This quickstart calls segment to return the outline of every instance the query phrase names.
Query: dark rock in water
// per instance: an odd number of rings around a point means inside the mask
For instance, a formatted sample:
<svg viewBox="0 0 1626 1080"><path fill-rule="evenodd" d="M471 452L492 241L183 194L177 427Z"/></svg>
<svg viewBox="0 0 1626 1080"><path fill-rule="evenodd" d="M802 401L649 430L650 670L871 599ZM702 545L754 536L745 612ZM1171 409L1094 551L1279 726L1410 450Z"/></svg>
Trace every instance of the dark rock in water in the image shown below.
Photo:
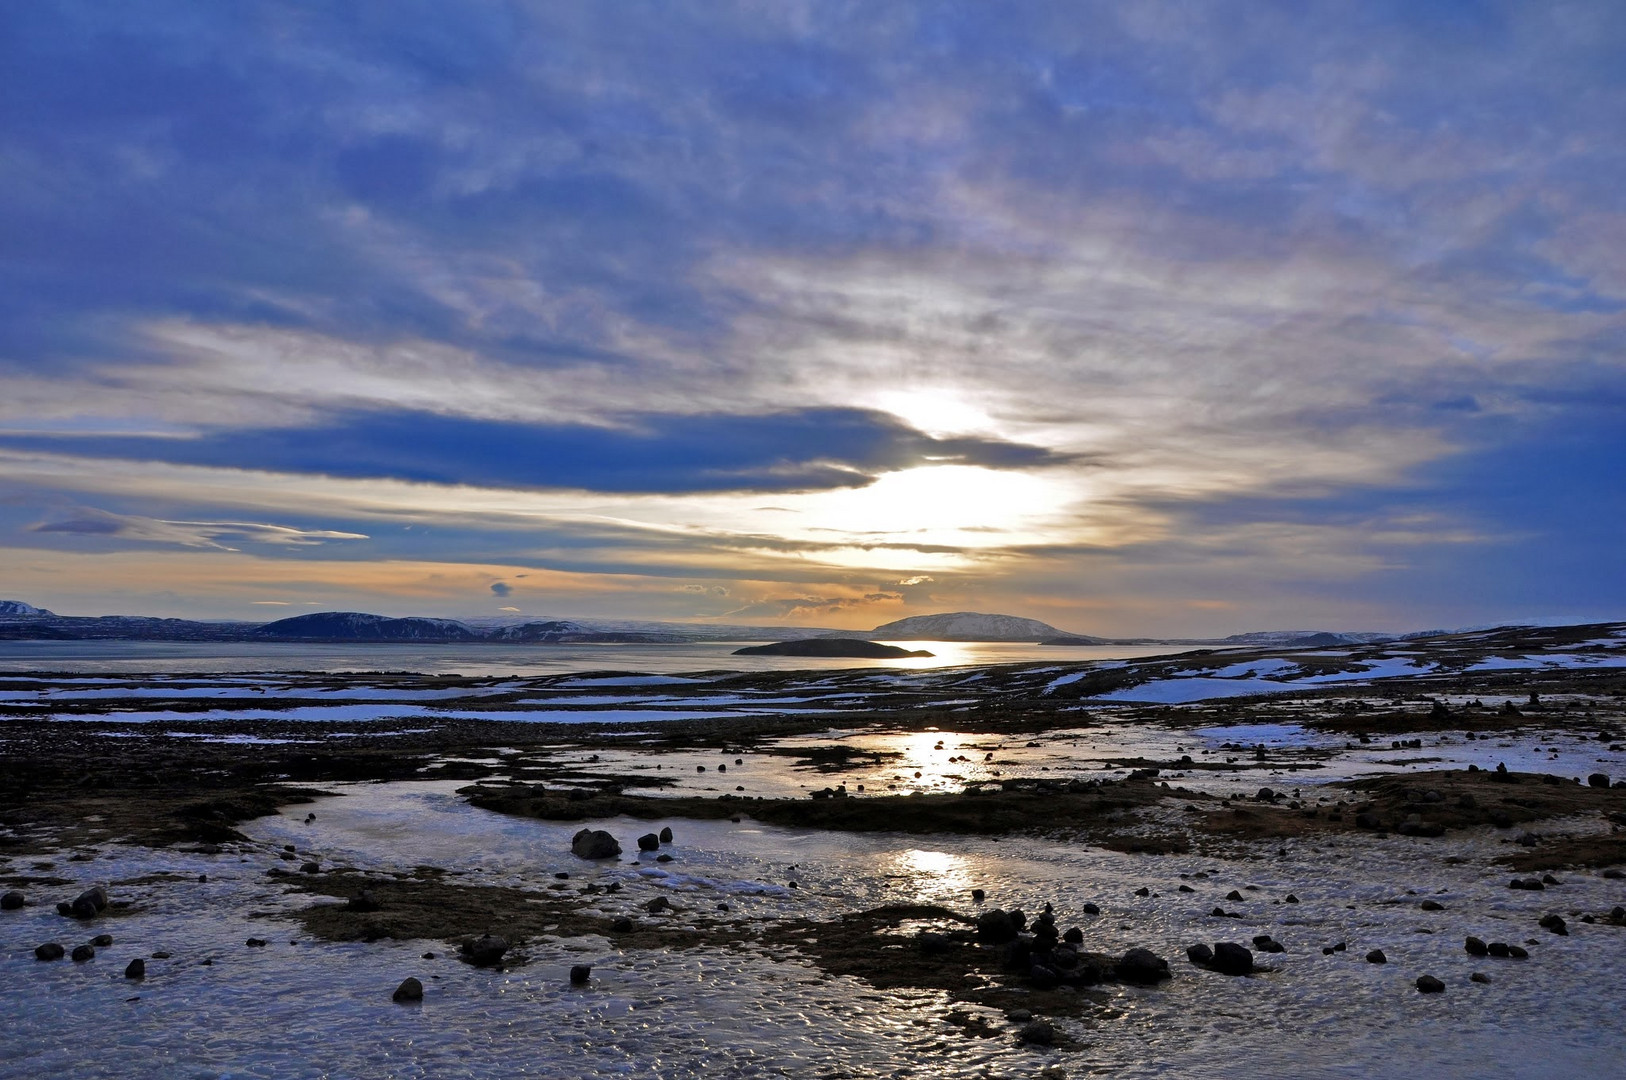
<svg viewBox="0 0 1626 1080"><path fill-rule="evenodd" d="M1042 1021L1033 1021L1026 1024L1017 1035L1018 1043L1046 1046L1053 1045L1055 1038L1055 1030L1050 1023Z"/></svg>
<svg viewBox="0 0 1626 1080"><path fill-rule="evenodd" d="M1300 900L1295 895L1290 893L1284 899L1284 903L1291 904L1299 904Z"/></svg>
<svg viewBox="0 0 1626 1080"><path fill-rule="evenodd" d="M1086 902L1081 909L1083 913L1091 915L1099 915L1101 910L1098 905L1092 902Z"/></svg>
<svg viewBox="0 0 1626 1080"><path fill-rule="evenodd" d="M58 914L83 920L87 920L95 917L108 906L109 898L105 888L96 886L81 893L71 902L57 903Z"/></svg>
<svg viewBox="0 0 1626 1080"><path fill-rule="evenodd" d="M1025 913L1020 909L1012 909L1007 913L1014 927L1020 932L1026 926L1027 920Z"/></svg>
<svg viewBox="0 0 1626 1080"><path fill-rule="evenodd" d="M663 853L657 857L656 861L659 863L667 863L675 860L673 855Z"/></svg>
<svg viewBox="0 0 1626 1080"><path fill-rule="evenodd" d="M267 946L268 942L266 939L262 939L251 937L246 940L246 947L255 948L262 948Z"/></svg>
<svg viewBox="0 0 1626 1080"><path fill-rule="evenodd" d="M570 969L569 978L570 984L578 986L588 984L591 973L591 965L573 965Z"/></svg>
<svg viewBox="0 0 1626 1080"><path fill-rule="evenodd" d="M1553 933L1560 936L1567 936L1568 932L1565 920L1556 914L1550 914L1539 919L1539 925Z"/></svg>
<svg viewBox="0 0 1626 1080"><path fill-rule="evenodd" d="M1545 873L1541 879L1544 885L1558 886L1562 884L1560 880L1550 873Z"/></svg>
<svg viewBox="0 0 1626 1080"><path fill-rule="evenodd" d="M1158 982L1172 977L1168 962L1144 948L1135 948L1128 951L1116 964L1117 979L1136 985L1153 985Z"/></svg>
<svg viewBox="0 0 1626 1080"><path fill-rule="evenodd" d="M1440 993L1445 990L1445 984L1437 978L1431 975L1423 975L1416 979L1415 984L1418 991L1425 994Z"/></svg>
<svg viewBox="0 0 1626 1080"><path fill-rule="evenodd" d="M1242 901L1244 898L1240 892L1236 890L1233 890L1225 896L1228 901L1237 902Z"/></svg>
<svg viewBox="0 0 1626 1080"><path fill-rule="evenodd" d="M371 890L363 889L356 896L349 899L346 905L347 909L355 912L368 913L379 911L382 906Z"/></svg>
<svg viewBox="0 0 1626 1080"><path fill-rule="evenodd" d="M618 917L613 921L611 926L612 932L619 933L627 933L632 931L634 927L633 921L627 917Z"/></svg>
<svg viewBox="0 0 1626 1080"><path fill-rule="evenodd" d="M36 959L40 961L52 961L60 959L65 955L66 949L60 944L55 942L42 944L36 947L35 952Z"/></svg>
<svg viewBox="0 0 1626 1080"><path fill-rule="evenodd" d="M1042 991L1053 990L1061 984L1061 975L1049 966L1035 962L1030 965L1028 976L1028 984L1032 989Z"/></svg>
<svg viewBox="0 0 1626 1080"><path fill-rule="evenodd" d="M673 843L673 833L671 827L663 827L660 831L658 835L661 843Z"/></svg>
<svg viewBox="0 0 1626 1080"><path fill-rule="evenodd" d="M637 843L638 847L641 852L657 851L661 843L659 837L656 833L649 833L643 835L638 838Z"/></svg>
<svg viewBox="0 0 1626 1080"><path fill-rule="evenodd" d="M980 903L984 901L986 895L983 889L978 888L971 891L972 898L975 903Z"/></svg>
<svg viewBox="0 0 1626 1080"><path fill-rule="evenodd" d="M644 906L645 910L652 914L657 914L671 909L672 905L666 896L658 896L647 902Z"/></svg>
<svg viewBox="0 0 1626 1080"><path fill-rule="evenodd" d="M1528 951L1521 946L1509 944L1507 947L1507 954L1509 958L1518 959L1525 959L1529 957Z"/></svg>
<svg viewBox="0 0 1626 1080"><path fill-rule="evenodd" d="M1010 914L1001 909L996 908L982 913L977 920L977 935L983 940L993 943L1003 943L1015 939L1018 933L1018 928Z"/></svg>
<svg viewBox="0 0 1626 1080"><path fill-rule="evenodd" d="M302 873L312 874L320 872L321 867L319 863L314 861L307 861L301 865L300 869Z"/></svg>
<svg viewBox="0 0 1626 1080"><path fill-rule="evenodd" d="M1256 948L1264 952L1273 954L1285 952L1285 946L1268 935L1258 935L1253 939Z"/></svg>
<svg viewBox="0 0 1626 1080"><path fill-rule="evenodd" d="M1492 981L1488 975L1480 972L1475 972L1470 975L1470 981L1475 983L1488 984Z"/></svg>
<svg viewBox="0 0 1626 1080"><path fill-rule="evenodd" d="M12 890L0 895L0 910L14 910L22 908L25 903L25 896L21 891Z"/></svg>
<svg viewBox="0 0 1626 1080"><path fill-rule="evenodd" d="M932 657L932 653L922 650L912 651L871 641L851 638L809 638L758 646L742 648L734 651L733 655L763 655L883 659L913 657Z"/></svg>
<svg viewBox="0 0 1626 1080"><path fill-rule="evenodd" d="M1256 801L1271 802L1277 797L1277 793L1270 787L1261 787L1254 797Z"/></svg>
<svg viewBox="0 0 1626 1080"><path fill-rule="evenodd" d="M1596 788L1606 788L1610 787L1610 778L1607 774L1601 773L1589 774L1588 781L1589 786Z"/></svg>
<svg viewBox="0 0 1626 1080"><path fill-rule="evenodd" d="M140 980L145 978L145 961L141 958L131 959L124 972L125 979Z"/></svg>
<svg viewBox="0 0 1626 1080"><path fill-rule="evenodd" d="M403 1003L422 1002L424 994L424 989L421 981L414 977L408 977L401 982L392 995L392 1000L397 1003Z"/></svg>
<svg viewBox="0 0 1626 1080"><path fill-rule="evenodd" d="M1488 946L1483 940L1473 936L1468 936L1465 941L1465 949L1468 954L1476 956L1484 956L1488 954Z"/></svg>
<svg viewBox="0 0 1626 1080"><path fill-rule="evenodd" d="M1532 877L1526 878L1516 878L1510 881L1508 888L1518 890L1544 890L1545 886L1540 879Z"/></svg>
<svg viewBox="0 0 1626 1080"><path fill-rule="evenodd" d="M1494 957L1505 958L1509 956L1509 947L1506 943L1498 942L1492 942L1487 945L1487 951L1490 956Z"/></svg>
<svg viewBox="0 0 1626 1080"><path fill-rule="evenodd" d="M1212 969L1222 974L1238 976L1250 974L1254 968L1253 953L1240 943L1223 942L1213 945Z"/></svg>
<svg viewBox="0 0 1626 1080"><path fill-rule="evenodd" d="M620 844L608 831L583 829L573 835L571 852L578 857L591 860L607 859L619 856L622 851Z"/></svg>
<svg viewBox="0 0 1626 1080"><path fill-rule="evenodd" d="M1151 895L1150 889L1146 887L1135 890L1134 896L1145 898Z"/></svg>
<svg viewBox="0 0 1626 1080"><path fill-rule="evenodd" d="M1609 917L1611 921L1619 923L1626 922L1626 906L1618 905L1611 909Z"/></svg>
<svg viewBox="0 0 1626 1080"><path fill-rule="evenodd" d="M1189 946L1186 951L1188 958L1192 963L1205 966L1211 964L1214 959L1214 952L1208 945L1199 943Z"/></svg>
<svg viewBox="0 0 1626 1080"><path fill-rule="evenodd" d="M499 963L510 946L506 939L497 935L486 934L480 938L462 943L461 952L467 961L478 967L491 966Z"/></svg>
<svg viewBox="0 0 1626 1080"><path fill-rule="evenodd" d="M92 938L89 943L96 947L107 947L115 943L111 934L101 934Z"/></svg>
<svg viewBox="0 0 1626 1080"><path fill-rule="evenodd" d="M1081 944L1083 940L1083 934L1081 929L1077 927L1071 927L1062 936L1062 940L1073 945Z"/></svg>
<svg viewBox="0 0 1626 1080"><path fill-rule="evenodd" d="M1365 958L1369 963L1380 964L1386 963L1387 958L1381 949L1373 949L1367 953Z"/></svg>
<svg viewBox="0 0 1626 1080"><path fill-rule="evenodd" d="M85 962L95 957L96 953L94 947L88 944L83 944L74 948L71 954L71 959L75 962Z"/></svg>
<svg viewBox="0 0 1626 1080"><path fill-rule="evenodd" d="M1445 910L1444 906L1438 902L1433 900L1425 900L1420 905L1420 909L1424 911L1428 911L1432 912Z"/></svg>
<svg viewBox="0 0 1626 1080"><path fill-rule="evenodd" d="M1606 879L1617 880L1626 879L1626 871L1615 867L1603 870L1601 876Z"/></svg>

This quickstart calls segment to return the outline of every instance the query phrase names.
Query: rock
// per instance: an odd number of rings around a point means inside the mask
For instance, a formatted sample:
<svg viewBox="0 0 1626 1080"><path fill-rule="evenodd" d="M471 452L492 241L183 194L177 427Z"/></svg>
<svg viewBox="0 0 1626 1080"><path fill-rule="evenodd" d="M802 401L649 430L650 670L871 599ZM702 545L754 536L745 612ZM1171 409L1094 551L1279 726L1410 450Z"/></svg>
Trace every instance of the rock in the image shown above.
<svg viewBox="0 0 1626 1080"><path fill-rule="evenodd" d="M650 900L644 905L644 909L651 914L657 914L671 909L672 905L666 896L659 896Z"/></svg>
<svg viewBox="0 0 1626 1080"><path fill-rule="evenodd" d="M1150 897L1151 893L1150 889L1147 887L1143 887L1134 891L1134 895L1144 898Z"/></svg>
<svg viewBox="0 0 1626 1080"><path fill-rule="evenodd" d="M1042 1021L1033 1021L1026 1024L1017 1035L1018 1043L1045 1046L1053 1045L1055 1038L1055 1032L1053 1027L1050 1023Z"/></svg>
<svg viewBox="0 0 1626 1080"><path fill-rule="evenodd" d="M382 906L370 889L362 889L358 894L348 900L346 906L348 910L364 913L378 912Z"/></svg>
<svg viewBox="0 0 1626 1080"><path fill-rule="evenodd" d="M977 920L977 934L980 939L994 943L1004 943L1015 939L1018 933L1018 928L1009 914L998 907L982 913Z"/></svg>
<svg viewBox="0 0 1626 1080"><path fill-rule="evenodd" d="M424 989L420 980L414 977L408 977L401 982L392 995L392 1000L397 1003L414 1003L423 1001Z"/></svg>
<svg viewBox="0 0 1626 1080"><path fill-rule="evenodd" d="M1214 944L1212 964L1213 969L1222 974L1237 976L1250 974L1254 968L1253 952L1241 944L1228 942Z"/></svg>
<svg viewBox="0 0 1626 1080"><path fill-rule="evenodd" d="M1567 936L1568 932L1565 920L1556 914L1549 914L1539 920L1540 926L1559 936Z"/></svg>
<svg viewBox="0 0 1626 1080"><path fill-rule="evenodd" d="M95 957L96 953L95 948L87 943L76 947L72 951L71 958L75 963L85 962Z"/></svg>
<svg viewBox="0 0 1626 1080"><path fill-rule="evenodd" d="M658 834L661 843L673 843L673 830L669 827L663 827Z"/></svg>
<svg viewBox="0 0 1626 1080"><path fill-rule="evenodd" d="M104 887L96 886L81 893L71 902L58 903L57 908L59 914L83 920L92 919L108 906L109 898Z"/></svg>
<svg viewBox="0 0 1626 1080"><path fill-rule="evenodd" d="M1236 890L1232 890L1225 898L1229 901L1237 902L1243 900L1244 898L1240 892Z"/></svg>
<svg viewBox="0 0 1626 1080"><path fill-rule="evenodd" d="M602 830L582 829L573 836L571 852L578 857L591 860L607 859L619 856L622 851L621 846L609 832Z"/></svg>
<svg viewBox="0 0 1626 1080"><path fill-rule="evenodd" d="M1060 974L1045 964L1035 962L1030 964L1028 975L1028 985L1033 989L1041 991L1053 990L1060 985L1061 979Z"/></svg>
<svg viewBox="0 0 1626 1080"><path fill-rule="evenodd" d="M302 873L312 874L320 872L321 867L319 863L314 861L307 861L301 865L300 869Z"/></svg>
<svg viewBox="0 0 1626 1080"><path fill-rule="evenodd" d="M25 896L21 891L12 890L0 895L0 910L14 910L22 908L25 903Z"/></svg>
<svg viewBox="0 0 1626 1080"><path fill-rule="evenodd" d="M1206 966L1212 963L1214 959L1214 953L1212 948L1206 944L1199 943L1187 947L1186 953L1190 962L1202 966Z"/></svg>
<svg viewBox="0 0 1626 1080"><path fill-rule="evenodd" d="M637 839L637 843L638 847L641 852L650 852L658 850L660 843L659 836L655 833L648 833L641 836Z"/></svg>
<svg viewBox="0 0 1626 1080"><path fill-rule="evenodd" d="M1273 789L1269 787L1261 787L1254 797L1256 801L1267 802L1273 802L1277 796Z"/></svg>
<svg viewBox="0 0 1626 1080"><path fill-rule="evenodd" d="M1432 900L1425 900L1420 905L1420 910L1432 912L1445 910L1444 906L1436 901Z"/></svg>
<svg viewBox="0 0 1626 1080"><path fill-rule="evenodd" d="M1299 904L1300 900L1295 895L1290 893L1284 899L1284 903L1291 904Z"/></svg>
<svg viewBox="0 0 1626 1080"><path fill-rule="evenodd" d="M675 860L673 855L663 853L663 854L658 855L656 859L657 863L667 863Z"/></svg>
<svg viewBox="0 0 1626 1080"><path fill-rule="evenodd" d="M1508 888L1522 890L1540 891L1545 889L1545 885L1540 879L1533 877L1511 880Z"/></svg>
<svg viewBox="0 0 1626 1080"><path fill-rule="evenodd" d="M634 923L629 917L618 917L613 921L611 926L612 932L619 933L626 933L631 932L634 928Z"/></svg>
<svg viewBox="0 0 1626 1080"><path fill-rule="evenodd" d="M1256 948L1264 952L1275 954L1284 952L1286 947L1268 935L1258 935L1253 939Z"/></svg>
<svg viewBox="0 0 1626 1080"><path fill-rule="evenodd" d="M984 890L980 888L972 889L971 897L975 903L980 903L984 901L986 895Z"/></svg>
<svg viewBox="0 0 1626 1080"><path fill-rule="evenodd" d="M1507 947L1507 954L1509 958L1518 959L1525 959L1529 957L1528 951L1520 946L1509 944Z"/></svg>
<svg viewBox="0 0 1626 1080"><path fill-rule="evenodd" d="M1475 983L1488 984L1492 981L1488 975L1480 972L1475 972L1470 975L1470 981Z"/></svg>
<svg viewBox="0 0 1626 1080"><path fill-rule="evenodd" d="M1136 985L1152 985L1172 977L1167 961L1144 948L1137 947L1130 950L1117 962L1116 969L1118 980Z"/></svg>
<svg viewBox="0 0 1626 1080"><path fill-rule="evenodd" d="M1588 780L1589 786L1595 788L1609 788L1611 783L1610 778L1607 774L1601 773L1594 773L1589 775Z"/></svg>
<svg viewBox="0 0 1626 1080"><path fill-rule="evenodd" d="M1468 954L1476 956L1485 956L1488 952L1488 946L1483 940L1473 936L1468 936L1465 940L1465 949Z"/></svg>
<svg viewBox="0 0 1626 1080"><path fill-rule="evenodd" d="M589 983L591 972L590 965L581 964L571 966L569 974L569 980L572 985L580 986Z"/></svg>
<svg viewBox="0 0 1626 1080"><path fill-rule="evenodd" d="M1562 884L1560 880L1556 878L1553 874L1547 873L1542 876L1541 880L1544 885L1548 885L1557 886Z"/></svg>
<svg viewBox="0 0 1626 1080"><path fill-rule="evenodd" d="M91 939L90 944L96 947L107 947L115 943L111 934L101 934Z"/></svg>
<svg viewBox="0 0 1626 1080"><path fill-rule="evenodd" d="M1603 871L1601 876L1606 879L1615 880L1626 879L1626 870L1612 867Z"/></svg>
<svg viewBox="0 0 1626 1080"><path fill-rule="evenodd" d="M1373 949L1367 953L1365 958L1369 963L1378 964L1384 964L1387 960L1386 956L1381 949Z"/></svg>
<svg viewBox="0 0 1626 1080"><path fill-rule="evenodd" d="M1077 927L1071 927L1062 936L1062 940L1069 944L1076 945L1081 944L1083 940L1082 930Z"/></svg>
<svg viewBox="0 0 1626 1080"><path fill-rule="evenodd" d="M1417 978L1415 984L1418 991L1425 994L1440 993L1445 990L1445 984L1437 978L1431 975L1424 975Z"/></svg>
<svg viewBox="0 0 1626 1080"><path fill-rule="evenodd" d="M1081 908L1083 913L1091 915L1099 915L1101 911L1098 905L1092 902L1086 902Z"/></svg>
<svg viewBox="0 0 1626 1080"><path fill-rule="evenodd" d="M1613 922L1626 922L1626 906L1617 905L1611 909L1609 917Z"/></svg>
<svg viewBox="0 0 1626 1080"><path fill-rule="evenodd" d="M268 942L266 939L262 939L251 937L246 940L246 947L255 948L262 948L267 946Z"/></svg>
<svg viewBox="0 0 1626 1080"><path fill-rule="evenodd" d="M49 961L60 960L67 952L61 944L52 942L39 945L35 950L35 956L38 961Z"/></svg>
<svg viewBox="0 0 1626 1080"><path fill-rule="evenodd" d="M500 962L510 946L505 938L487 933L478 939L464 942L461 947L462 954L467 961L478 967L492 966Z"/></svg>
<svg viewBox="0 0 1626 1080"><path fill-rule="evenodd" d="M124 972L125 979L140 980L145 978L145 961L141 958L131 959Z"/></svg>
<svg viewBox="0 0 1626 1080"><path fill-rule="evenodd" d="M1509 957L1509 947L1506 943L1498 942L1492 942L1487 945L1487 954L1493 957L1504 958Z"/></svg>

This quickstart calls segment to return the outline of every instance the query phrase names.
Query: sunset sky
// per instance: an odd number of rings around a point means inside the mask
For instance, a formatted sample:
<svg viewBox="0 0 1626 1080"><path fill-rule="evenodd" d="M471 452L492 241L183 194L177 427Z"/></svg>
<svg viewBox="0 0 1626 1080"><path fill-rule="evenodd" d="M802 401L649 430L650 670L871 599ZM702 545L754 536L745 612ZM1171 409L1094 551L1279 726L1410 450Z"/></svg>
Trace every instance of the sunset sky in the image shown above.
<svg viewBox="0 0 1626 1080"><path fill-rule="evenodd" d="M41 1L0 6L0 594L72 614L126 613L264 619L326 608L458 616L536 615L868 626L909 615L963 609L1026 615L1084 634L1204 635L1277 628L1402 630L1536 619L1626 618L1626 5L1615 3L722 3L186 3Z"/></svg>

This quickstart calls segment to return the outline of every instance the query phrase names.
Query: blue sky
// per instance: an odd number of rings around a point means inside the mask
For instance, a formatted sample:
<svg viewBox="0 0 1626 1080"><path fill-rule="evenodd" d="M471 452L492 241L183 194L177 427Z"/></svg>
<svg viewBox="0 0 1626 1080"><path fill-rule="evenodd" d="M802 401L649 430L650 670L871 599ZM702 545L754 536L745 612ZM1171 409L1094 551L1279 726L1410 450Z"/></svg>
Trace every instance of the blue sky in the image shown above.
<svg viewBox="0 0 1626 1080"><path fill-rule="evenodd" d="M260 618L320 607L466 616L507 614L809 623L857 627L937 610L1004 611L1098 634L1213 634L1271 627L1409 629L1552 617L1622 617L1626 586L1618 539L1626 519L1626 8L1604 3L533 4L33 3L0 11L0 593L60 610Z"/></svg>

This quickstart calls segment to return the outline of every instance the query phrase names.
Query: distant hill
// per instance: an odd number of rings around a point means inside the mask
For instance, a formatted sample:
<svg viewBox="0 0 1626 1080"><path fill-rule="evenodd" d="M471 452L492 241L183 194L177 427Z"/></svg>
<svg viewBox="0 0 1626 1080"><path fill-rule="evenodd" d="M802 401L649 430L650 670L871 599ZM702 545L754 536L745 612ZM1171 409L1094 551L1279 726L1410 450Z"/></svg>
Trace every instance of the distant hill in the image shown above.
<svg viewBox="0 0 1626 1080"><path fill-rule="evenodd" d="M1364 644L1392 639L1390 634L1296 630L1292 631L1272 631L1252 632L1227 636L1221 643L1229 645L1248 645L1270 647L1324 647L1340 645Z"/></svg>
<svg viewBox="0 0 1626 1080"><path fill-rule="evenodd" d="M912 651L871 641L855 638L829 637L823 638L802 639L737 649L732 655L765 655L809 657L860 658L889 659L916 657L931 657L933 653L923 650Z"/></svg>
<svg viewBox="0 0 1626 1080"><path fill-rule="evenodd" d="M567 620L545 620L500 627L482 634L484 640L495 642L572 644L583 643L618 644L666 644L684 641L680 635L668 633L595 630Z"/></svg>
<svg viewBox="0 0 1626 1080"><path fill-rule="evenodd" d="M53 612L16 600L0 600L0 617L55 617Z"/></svg>
<svg viewBox="0 0 1626 1080"><path fill-rule="evenodd" d="M436 642L478 641L484 636L464 624L454 620L426 618L394 618L358 612L318 612L275 621L256 628L256 636L273 639L307 641Z"/></svg>
<svg viewBox="0 0 1626 1080"><path fill-rule="evenodd" d="M1007 615L970 612L955 612L911 617L887 623L875 628L870 635L876 638L899 640L1014 642L1034 643L1048 639L1065 639L1079 643L1105 643L1105 639L1070 634L1040 621Z"/></svg>

